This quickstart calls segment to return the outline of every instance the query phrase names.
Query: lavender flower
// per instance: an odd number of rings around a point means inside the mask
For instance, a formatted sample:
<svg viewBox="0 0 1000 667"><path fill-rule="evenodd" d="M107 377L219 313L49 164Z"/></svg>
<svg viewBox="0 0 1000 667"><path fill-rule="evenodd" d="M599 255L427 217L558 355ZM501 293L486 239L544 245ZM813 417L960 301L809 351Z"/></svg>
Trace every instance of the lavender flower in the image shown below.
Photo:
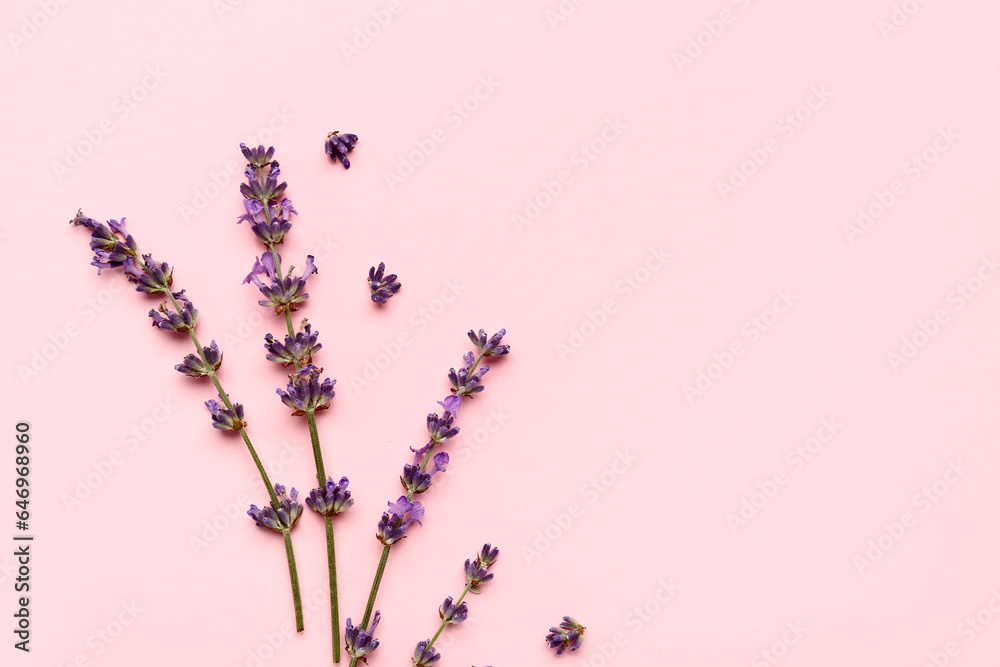
<svg viewBox="0 0 1000 667"><path fill-rule="evenodd" d="M378 524L377 537L384 545L388 546L405 537L406 530L411 523L415 522L422 525L420 520L424 514L424 509L419 501L411 503L405 496L400 496L397 501L388 503L389 512L384 512Z"/></svg>
<svg viewBox="0 0 1000 667"><path fill-rule="evenodd" d="M213 339L210 345L203 348L204 355L204 359L197 354L193 353L186 355L181 364L175 365L174 369L190 377L203 377L209 375L213 372L218 370L221 365L223 356L216 343Z"/></svg>
<svg viewBox="0 0 1000 667"><path fill-rule="evenodd" d="M423 640L417 644L413 657L414 667L426 667L438 661L442 657L434 648L430 646L431 640Z"/></svg>
<svg viewBox="0 0 1000 667"><path fill-rule="evenodd" d="M284 403L294 409L293 416L303 416L310 412L328 409L335 394L333 387L337 381L326 377L321 383L318 378L324 369L308 364L289 376L290 380L286 392L280 388L276 390Z"/></svg>
<svg viewBox="0 0 1000 667"><path fill-rule="evenodd" d="M483 357L501 356L509 353L509 345L501 345L500 342L505 333L505 329L500 330L488 339L484 330L480 329L478 335L471 330L467 333L473 343L480 351Z"/></svg>
<svg viewBox="0 0 1000 667"><path fill-rule="evenodd" d="M301 276L292 277L291 273L294 267L290 267L285 275L281 276L276 269L275 259L270 252L265 252L261 257L256 259L251 273L244 279L243 284L253 282L265 298L257 303L263 306L274 308L277 315L287 310L294 312L298 309L298 304L308 299L308 294L304 290L309 276L319 272L314 264L314 256L307 256L307 261ZM261 281L260 276L267 277L268 283ZM281 258L279 254L276 259L280 264Z"/></svg>
<svg viewBox="0 0 1000 667"><path fill-rule="evenodd" d="M240 147L243 154L250 166L257 168L262 168L271 162L275 151L272 146L265 150L264 146L260 145L256 148L248 148L245 143L241 143Z"/></svg>
<svg viewBox="0 0 1000 667"><path fill-rule="evenodd" d="M318 343L318 332L313 332L307 320L302 320L302 330L296 333L294 337L286 335L283 344L275 340L272 334L268 333L265 337L265 348L268 352L266 358L271 361L282 364L287 367L297 364L301 366L311 363L313 354L322 348L322 344Z"/></svg>
<svg viewBox="0 0 1000 667"><path fill-rule="evenodd" d="M290 200L286 198L279 201L270 203L266 206L256 199L250 199L244 198L245 213L237 218L238 224L245 221L249 223L252 230L259 240L268 245L282 243L284 236L291 228L291 223L288 219L291 214L297 214Z"/></svg>
<svg viewBox="0 0 1000 667"><path fill-rule="evenodd" d="M457 624L467 619L468 614L468 608L466 602L461 602L457 605L453 603L453 598L449 595L439 608L439 616L444 624Z"/></svg>
<svg viewBox="0 0 1000 667"><path fill-rule="evenodd" d="M326 517L331 517L345 511L355 503L348 488L349 481L347 477L342 477L338 483L334 482L332 478L328 478L324 486L320 488L312 490L305 502L312 510Z"/></svg>
<svg viewBox="0 0 1000 667"><path fill-rule="evenodd" d="M157 310L150 309L149 315L153 320L152 325L161 329L178 333L184 333L194 331L198 321L198 311L194 308L192 302L184 294L184 290L172 294L174 299L184 303L178 313L169 309L164 301Z"/></svg>
<svg viewBox="0 0 1000 667"><path fill-rule="evenodd" d="M494 575L487 570L496 562L499 554L499 550L486 543L479 554L474 561L466 560L465 565L465 570L470 592L478 595L481 585L493 579Z"/></svg>
<svg viewBox="0 0 1000 667"><path fill-rule="evenodd" d="M275 484L274 488L278 501L277 507L272 503L262 509L252 504L247 513L256 522L257 526L281 533L291 530L297 523L303 510L303 506L297 502L298 493L296 489L292 488L290 493L286 495L286 488L280 484Z"/></svg>
<svg viewBox="0 0 1000 667"><path fill-rule="evenodd" d="M448 376L452 386L451 392L463 397L467 396L470 397L482 391L486 388L480 384L483 377L490 369L489 365L484 365L475 372L470 375L471 370L473 366L477 361L472 352L468 352L463 358L465 362L464 366L457 371L454 368L450 369Z"/></svg>
<svg viewBox="0 0 1000 667"><path fill-rule="evenodd" d="M380 262L377 269L374 266L370 268L368 276L368 282L371 293L371 299L375 302L384 304L401 288L401 284L397 280L397 274L384 275L385 269L385 264Z"/></svg>
<svg viewBox="0 0 1000 667"><path fill-rule="evenodd" d="M335 163L339 158L345 169L350 167L350 162L345 155L352 150L358 140L358 136L353 134L340 134L337 130L328 134L325 143L325 151Z"/></svg>
<svg viewBox="0 0 1000 667"><path fill-rule="evenodd" d="M227 430L238 431L242 429L246 426L246 422L244 418L244 410L242 404L234 403L232 408L228 408L216 401L210 399L204 403L210 412L214 427L221 430ZM220 394L219 399L223 400Z"/></svg>
<svg viewBox="0 0 1000 667"><path fill-rule="evenodd" d="M150 254L143 254L141 266L136 264L134 256L129 256L123 261L124 271L129 281L136 284L136 291L152 294L168 292L172 284L172 268L166 263L157 263Z"/></svg>
<svg viewBox="0 0 1000 667"><path fill-rule="evenodd" d="M556 648L556 654L560 655L566 650L575 651L582 645L583 635L586 628L573 618L568 616L563 616L563 622L557 627L552 627L546 638L549 648Z"/></svg>
<svg viewBox="0 0 1000 667"><path fill-rule="evenodd" d="M405 464L403 473L400 478L401 483L408 492L415 494L424 492L431 486L432 478L434 474L445 471L449 460L448 454L444 452L437 452L433 458L433 467L425 471L421 467L422 461L415 461L414 464ZM418 454L418 459L423 457Z"/></svg>
<svg viewBox="0 0 1000 667"><path fill-rule="evenodd" d="M77 215L68 222L77 226L84 226L92 231L90 246L95 254L91 264L97 268L99 276L103 268L116 268L122 266L127 258L136 256L138 251L133 237L129 235L124 226L125 219L123 217L120 223L114 220L110 220L107 226L83 214L82 210L78 210Z"/></svg>
<svg viewBox="0 0 1000 667"><path fill-rule="evenodd" d="M454 425L456 415L446 410L440 418L435 412L427 415L427 429L432 442L436 445L442 443L458 434L460 429Z"/></svg>
<svg viewBox="0 0 1000 667"><path fill-rule="evenodd" d="M377 610L372 619L370 627L366 629L360 626L354 627L350 618L347 619L346 624L345 636L346 644L345 648L350 656L356 660L360 659L367 664L365 656L371 653L377 649L379 642L374 636L377 627L380 621L380 614Z"/></svg>

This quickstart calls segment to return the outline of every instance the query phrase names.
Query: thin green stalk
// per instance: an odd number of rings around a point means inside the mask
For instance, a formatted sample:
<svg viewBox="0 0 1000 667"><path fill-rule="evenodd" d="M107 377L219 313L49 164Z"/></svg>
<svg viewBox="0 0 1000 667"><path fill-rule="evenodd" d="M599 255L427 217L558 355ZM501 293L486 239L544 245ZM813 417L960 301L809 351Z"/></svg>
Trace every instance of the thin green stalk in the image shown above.
<svg viewBox="0 0 1000 667"><path fill-rule="evenodd" d="M296 628L299 633L304 630L301 597L293 549L289 533L285 530L284 539L296 619ZM273 486L245 428L241 426L239 431L256 466L260 476L266 488L273 507L277 508L279 503ZM209 375L223 402L228 409L233 409L233 405L211 365L208 361L203 347L194 331L189 329L188 333L194 345L199 356L209 370ZM176 311L180 313L182 308L171 292L167 289L166 293Z"/></svg>
<svg viewBox="0 0 1000 667"><path fill-rule="evenodd" d="M442 621L437 631L428 644L425 650L430 649L439 637L448 624L446 621ZM454 604L457 608L460 605L473 586L473 582L470 581L461 595Z"/></svg>

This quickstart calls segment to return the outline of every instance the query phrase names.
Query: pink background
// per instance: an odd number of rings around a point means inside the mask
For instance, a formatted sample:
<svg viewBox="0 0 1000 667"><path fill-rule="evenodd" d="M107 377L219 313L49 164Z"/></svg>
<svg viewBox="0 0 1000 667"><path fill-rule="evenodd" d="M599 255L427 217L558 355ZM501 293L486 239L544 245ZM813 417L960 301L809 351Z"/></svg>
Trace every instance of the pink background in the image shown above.
<svg viewBox="0 0 1000 667"><path fill-rule="evenodd" d="M469 622L444 634L441 665L855 665L994 664L1000 656L1000 453L996 448L1000 321L996 182L999 144L997 3L750 0L625 4L596 0L490 3L379 0L344 4L243 1L151 3L14 0L5 4L3 66L7 195L0 235L8 304L3 428L32 423L32 654L22 655L5 629L4 665L295 665L329 660L322 523L308 514L294 533L304 598L315 597L303 636L285 635L292 614L280 538L255 528L242 512L266 497L242 446L209 427L207 386L173 372L189 345L151 329L144 313L156 303L88 266L87 234L66 224L79 207L98 219L125 217L143 249L168 262L202 314L199 334L224 348L223 382L246 410L252 434L275 479L305 489L314 473L304 424L291 418L274 393L283 375L262 358L262 335L282 326L240 282L262 248L238 225L240 141L273 142L299 216L283 250L287 263L318 257L305 315L321 333L320 363L338 381L335 407L319 419L329 471L348 475L358 504L337 522L343 616L360 617L379 553L373 530L411 446L423 443L425 415L447 391L446 371L462 361L468 328L506 329L513 353L487 375L487 391L463 410L451 468L425 497L427 520L393 553L378 603L384 617L372 665L407 664L414 644L436 630L436 606L463 588L462 564L486 540L502 549L495 580L472 602ZM590 628L580 652L555 658L542 637L566 613ZM381 310L367 299L364 274L378 260L400 275L404 289ZM349 172L329 162L321 147L331 129L360 134ZM11 437L0 472L2 540L14 534ZM10 625L16 596L9 554L0 558L0 608ZM77 506L65 505L89 476L95 486ZM856 228L859 207L874 216Z"/></svg>

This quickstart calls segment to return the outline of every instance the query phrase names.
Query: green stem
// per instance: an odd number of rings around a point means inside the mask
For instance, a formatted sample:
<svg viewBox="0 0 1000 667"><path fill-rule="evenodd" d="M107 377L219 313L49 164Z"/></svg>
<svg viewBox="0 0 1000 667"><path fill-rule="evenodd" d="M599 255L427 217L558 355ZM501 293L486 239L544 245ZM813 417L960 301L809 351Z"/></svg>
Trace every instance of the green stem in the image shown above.
<svg viewBox="0 0 1000 667"><path fill-rule="evenodd" d="M301 597L293 549L289 533L284 531L284 540L296 618L296 627L298 632L304 631L303 623ZM273 507L277 508L279 503L273 486L245 428L241 427L239 431L256 466L259 474L266 488ZM232 402L211 365L208 361L203 347L194 331L189 329L188 334L205 366L209 371L209 375L221 399L228 409L233 409ZM171 292L167 289L166 293L176 312L180 313L183 309Z"/></svg>
<svg viewBox="0 0 1000 667"><path fill-rule="evenodd" d="M339 618L339 613L335 550L333 523L332 517L325 517L327 548L329 559L329 578L331 605L332 639L333 663L339 663L341 656Z"/></svg>

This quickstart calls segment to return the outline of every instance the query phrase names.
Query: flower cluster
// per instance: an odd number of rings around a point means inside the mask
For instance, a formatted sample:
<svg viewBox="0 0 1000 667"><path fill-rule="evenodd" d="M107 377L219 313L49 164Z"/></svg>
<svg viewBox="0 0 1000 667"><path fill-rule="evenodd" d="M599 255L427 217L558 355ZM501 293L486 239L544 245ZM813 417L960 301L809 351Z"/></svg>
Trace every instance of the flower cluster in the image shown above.
<svg viewBox="0 0 1000 667"><path fill-rule="evenodd" d="M301 276L292 276L293 266L283 276L277 267L281 261L280 255L275 256L269 251L255 259L255 263L251 271L244 280L244 284L253 283L265 298L257 302L262 306L273 307L276 314L297 310L300 303L308 299L308 294L304 292L309 276L318 272L312 255L308 256ZM262 275L267 281L261 280Z"/></svg>
<svg viewBox="0 0 1000 667"><path fill-rule="evenodd" d="M338 130L328 134L325 143L325 151L335 163L339 159L345 168L350 168L350 162L346 156L355 146L358 139L357 135L346 133L341 135Z"/></svg>
<svg viewBox="0 0 1000 667"><path fill-rule="evenodd" d="M209 400L204 403L211 414L213 425L216 429L224 430L241 431L246 425L243 406L237 403L233 404L231 408L227 407L214 400ZM225 399L220 395L219 398L225 403Z"/></svg>
<svg viewBox="0 0 1000 667"><path fill-rule="evenodd" d="M489 572L489 568L496 562L499 554L499 549L491 547L490 543L486 543L477 557L473 560L466 560L465 565L465 570L470 592L478 594L482 585L494 578L494 574Z"/></svg>
<svg viewBox="0 0 1000 667"><path fill-rule="evenodd" d="M393 274L385 275L385 264L380 262L377 268L373 266L370 268L368 276L368 283L371 294L371 298L373 302L384 304L401 288L401 283L397 281L397 275Z"/></svg>
<svg viewBox="0 0 1000 667"><path fill-rule="evenodd" d="M277 500L277 505L272 501L269 505L261 509L252 504L247 514L256 522L257 526L281 533L291 530L297 523L303 510L303 505L297 502L298 492L294 487L286 495L286 488L280 484L275 484L274 489Z"/></svg>
<svg viewBox="0 0 1000 667"><path fill-rule="evenodd" d="M126 219L122 218L120 223L115 220L110 220L107 226L87 216L80 209L70 223L79 226L83 226L91 230L92 234L90 247L94 254L91 265L97 267L99 276L103 268L115 268L123 266L126 259L136 257L138 250L134 238L126 231L124 224Z"/></svg>
<svg viewBox="0 0 1000 667"><path fill-rule="evenodd" d="M439 608L439 616L444 624L457 624L467 619L468 614L468 607L466 603L462 602L455 604L452 597L448 596Z"/></svg>
<svg viewBox="0 0 1000 667"><path fill-rule="evenodd" d="M461 369L450 369L448 376L452 386L451 391L460 397L470 397L486 389L481 383L483 377L491 368L487 365L483 365L476 372L471 371L478 360L470 350L463 358L465 363Z"/></svg>
<svg viewBox="0 0 1000 667"><path fill-rule="evenodd" d="M290 216L297 213L289 199L281 197L288 185L284 182L278 183L277 179L280 174L280 164L273 160L274 148L265 149L262 145L255 148L249 148L244 144L240 144L241 150L248 163L244 173L248 182L240 185L240 189L243 196L245 213L238 218L238 222L248 222L257 238L269 246L282 243L284 235L291 229Z"/></svg>
<svg viewBox="0 0 1000 667"><path fill-rule="evenodd" d="M322 344L318 343L318 332L313 332L309 323L304 319L301 324L301 329L294 336L286 335L283 343L276 340L272 334L268 333L265 337L265 348L268 352L266 359L281 364L287 367L294 365L301 366L311 363L313 354L322 348Z"/></svg>
<svg viewBox="0 0 1000 667"><path fill-rule="evenodd" d="M449 455L445 452L437 452L432 459L433 465L424 471L420 464L421 455L417 453L413 464L405 464L403 473L400 477L401 483L406 490L412 494L424 493L431 485L433 475L439 472L444 472L449 461Z"/></svg>
<svg viewBox="0 0 1000 667"><path fill-rule="evenodd" d="M192 353L186 355L181 364L175 365L174 369L190 377L202 377L207 376L220 368L222 361L223 355L213 339L209 346L202 348L203 356Z"/></svg>
<svg viewBox="0 0 1000 667"><path fill-rule="evenodd" d="M328 409L335 394L333 387L337 381L328 377L320 381L320 375L324 369L308 364L289 376L290 380L285 391L279 388L276 391L286 405L293 408L293 416L302 416L308 413Z"/></svg>
<svg viewBox="0 0 1000 667"><path fill-rule="evenodd" d="M564 615L563 620L558 627L552 627L546 638L549 648L556 648L556 654L561 655L565 650L576 651L582 644L584 632L586 628L575 619Z"/></svg>
<svg viewBox="0 0 1000 667"><path fill-rule="evenodd" d="M420 502L412 502L405 496L400 496L397 502L388 502L388 511L383 512L377 528L377 537L382 544L388 546L405 537L405 533L410 524L414 522L422 525L420 520L424 514L424 509Z"/></svg>
<svg viewBox="0 0 1000 667"><path fill-rule="evenodd" d="M467 335L480 351L482 357L489 357L505 355L509 353L509 345L501 345L500 342L506 332L502 329L488 338L487 337L484 330L480 329L478 334L470 330Z"/></svg>
<svg viewBox="0 0 1000 667"><path fill-rule="evenodd" d="M168 309L166 300L156 309L150 309L149 314L153 321L152 325L166 331L178 333L187 333L195 330L198 320L198 313L190 299L184 295L184 290L171 294L175 303L183 302L179 310Z"/></svg>
<svg viewBox="0 0 1000 667"><path fill-rule="evenodd" d="M417 645L413 657L414 667L425 667L436 662L441 658L441 654L437 653L436 649L431 646L431 640L421 640Z"/></svg>
<svg viewBox="0 0 1000 667"><path fill-rule="evenodd" d="M326 517L331 517L343 512L353 505L354 501L348 488L349 481L347 477L342 477L339 482L334 482L332 478L328 478L324 486L320 488L312 490L305 502L312 510Z"/></svg>
<svg viewBox="0 0 1000 667"><path fill-rule="evenodd" d="M354 627L350 618L346 619L346 626L345 635L346 645L345 647L349 655L355 660L360 659L367 663L365 656L376 650L380 642L374 637L376 629L380 621L380 613L376 611L369 627L365 628L361 626Z"/></svg>

